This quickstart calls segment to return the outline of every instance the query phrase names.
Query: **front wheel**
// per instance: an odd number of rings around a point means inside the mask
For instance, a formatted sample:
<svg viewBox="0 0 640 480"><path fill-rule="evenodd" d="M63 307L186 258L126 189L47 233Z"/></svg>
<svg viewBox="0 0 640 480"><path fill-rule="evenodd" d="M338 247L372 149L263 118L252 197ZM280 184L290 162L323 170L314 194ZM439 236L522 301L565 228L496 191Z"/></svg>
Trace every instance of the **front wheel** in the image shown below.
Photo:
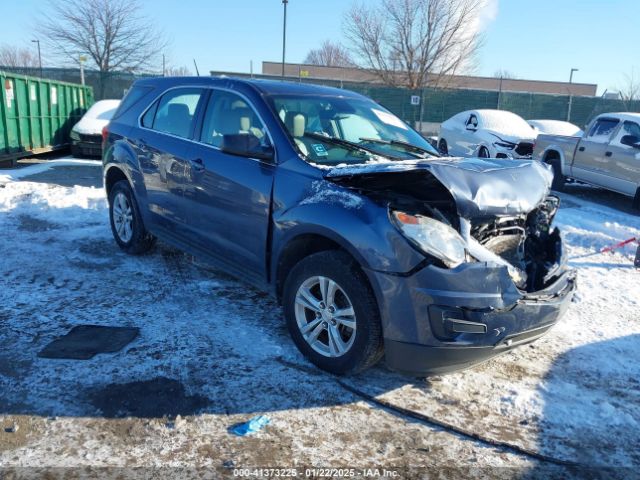
<svg viewBox="0 0 640 480"><path fill-rule="evenodd" d="M109 194L109 210L111 227L114 238L122 250L131 254L141 254L146 252L152 248L156 239L145 228L132 190L129 184L126 180L121 180L114 185Z"/></svg>
<svg viewBox="0 0 640 480"><path fill-rule="evenodd" d="M481 147L478 153L478 157L481 158L490 158L490 154L487 148L485 147Z"/></svg>
<svg viewBox="0 0 640 480"><path fill-rule="evenodd" d="M383 346L379 310L367 279L353 259L346 253L339 251L327 251L311 255L300 262L290 272L284 285L283 306L288 329L296 345L303 355L320 368L334 374L354 373L367 369L379 361L383 354Z"/></svg>

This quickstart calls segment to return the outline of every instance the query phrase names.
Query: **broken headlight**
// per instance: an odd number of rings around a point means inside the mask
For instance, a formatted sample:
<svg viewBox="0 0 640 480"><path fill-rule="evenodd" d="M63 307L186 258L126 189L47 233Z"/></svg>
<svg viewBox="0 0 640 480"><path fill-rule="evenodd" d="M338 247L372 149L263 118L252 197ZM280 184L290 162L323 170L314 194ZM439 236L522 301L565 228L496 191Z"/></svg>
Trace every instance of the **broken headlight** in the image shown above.
<svg viewBox="0 0 640 480"><path fill-rule="evenodd" d="M456 267L465 261L466 257L465 242L458 232L448 225L428 217L417 215L412 215L398 211L392 211L391 216L395 223L404 236L417 246L422 251L439 259L447 266L451 268Z"/></svg>
<svg viewBox="0 0 640 480"><path fill-rule="evenodd" d="M516 144L508 142L501 141L498 141L494 142L495 147L496 146L505 149L513 150L516 146Z"/></svg>

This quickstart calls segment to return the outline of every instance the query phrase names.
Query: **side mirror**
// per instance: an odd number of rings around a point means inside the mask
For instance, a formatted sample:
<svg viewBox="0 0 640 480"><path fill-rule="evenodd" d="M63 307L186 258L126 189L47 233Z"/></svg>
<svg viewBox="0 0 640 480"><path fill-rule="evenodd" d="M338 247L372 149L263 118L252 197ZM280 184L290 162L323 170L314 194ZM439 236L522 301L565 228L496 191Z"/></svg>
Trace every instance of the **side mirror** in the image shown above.
<svg viewBox="0 0 640 480"><path fill-rule="evenodd" d="M625 135L621 138L620 142L621 144L632 147L638 149L640 149L640 138L634 135Z"/></svg>
<svg viewBox="0 0 640 480"><path fill-rule="evenodd" d="M222 139L222 143L220 149L224 152L233 155L264 160L272 160L274 157L274 150L272 146L264 146L255 135L249 134L225 134Z"/></svg>

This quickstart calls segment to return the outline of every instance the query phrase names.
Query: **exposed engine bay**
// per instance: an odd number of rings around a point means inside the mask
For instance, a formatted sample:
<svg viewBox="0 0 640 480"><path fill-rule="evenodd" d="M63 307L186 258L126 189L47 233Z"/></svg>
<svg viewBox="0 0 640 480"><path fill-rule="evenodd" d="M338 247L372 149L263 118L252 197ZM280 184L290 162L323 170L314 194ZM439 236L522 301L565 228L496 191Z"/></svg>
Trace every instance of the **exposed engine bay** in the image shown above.
<svg viewBox="0 0 640 480"><path fill-rule="evenodd" d="M455 176L455 164L446 164L442 172L433 171L429 168L388 172L367 172L345 175L333 175L332 181L353 188L393 210L400 210L411 215L427 217L442 222L458 232L465 242L469 262L486 262L505 266L517 287L524 292L536 292L551 284L561 272L562 244L559 231L551 225L559 206L559 197L548 195L550 182L543 167L533 166L526 182L515 183L515 175L510 172L511 178L507 177L508 168L473 172L469 169L460 168L461 175Z"/></svg>
<svg viewBox="0 0 640 480"><path fill-rule="evenodd" d="M548 196L540 206L528 214L517 217L499 217L471 222L469 234L472 239L468 242L472 245L476 242L508 264L512 278L518 287L529 292L540 290L552 282L558 269L561 258L561 248L560 234L557 228L552 227L552 222L561 202L557 196ZM470 248L470 252L478 260L490 260L493 258L486 258L481 250L477 248Z"/></svg>

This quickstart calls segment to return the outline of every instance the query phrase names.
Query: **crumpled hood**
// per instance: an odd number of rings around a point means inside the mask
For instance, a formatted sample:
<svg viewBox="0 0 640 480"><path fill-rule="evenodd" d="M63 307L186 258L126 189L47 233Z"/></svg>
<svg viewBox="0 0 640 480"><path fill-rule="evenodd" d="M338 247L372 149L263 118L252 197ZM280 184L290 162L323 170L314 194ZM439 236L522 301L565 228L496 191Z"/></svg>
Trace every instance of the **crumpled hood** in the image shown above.
<svg viewBox="0 0 640 480"><path fill-rule="evenodd" d="M432 176L450 192L456 203L458 214L465 218L486 216L526 214L536 208L548 194L553 176L549 168L540 162L533 160L491 159L468 158L441 158L432 160L384 162L369 163L333 168L327 171L324 178L348 185L349 178L359 178L359 185L367 186L362 176L398 175L398 181L402 182L402 173L414 172Z"/></svg>

